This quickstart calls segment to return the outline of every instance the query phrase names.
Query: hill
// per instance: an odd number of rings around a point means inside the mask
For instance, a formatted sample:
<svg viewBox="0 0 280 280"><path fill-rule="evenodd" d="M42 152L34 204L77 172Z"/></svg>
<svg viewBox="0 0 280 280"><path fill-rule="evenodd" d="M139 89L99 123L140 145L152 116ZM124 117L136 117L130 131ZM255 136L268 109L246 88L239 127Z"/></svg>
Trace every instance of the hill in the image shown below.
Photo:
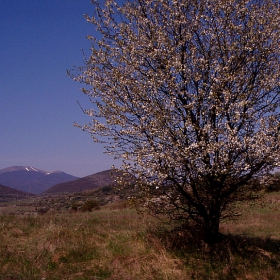
<svg viewBox="0 0 280 280"><path fill-rule="evenodd" d="M30 193L39 194L43 192L52 186L62 182L66 182L74 180L78 178L69 174L59 171L49 172L37 169L33 167L27 166L13 166L0 170L0 184L25 192Z"/></svg>
<svg viewBox="0 0 280 280"><path fill-rule="evenodd" d="M17 190L6 186L0 185L0 202L4 202L13 201L20 199L27 198L31 195L27 193Z"/></svg>
<svg viewBox="0 0 280 280"><path fill-rule="evenodd" d="M110 186L115 185L115 181L117 177L121 175L121 173L110 169L87 176L68 182L58 184L53 186L45 191L44 192L45 194L49 194L68 193L79 192L87 190L95 189L106 186Z"/></svg>

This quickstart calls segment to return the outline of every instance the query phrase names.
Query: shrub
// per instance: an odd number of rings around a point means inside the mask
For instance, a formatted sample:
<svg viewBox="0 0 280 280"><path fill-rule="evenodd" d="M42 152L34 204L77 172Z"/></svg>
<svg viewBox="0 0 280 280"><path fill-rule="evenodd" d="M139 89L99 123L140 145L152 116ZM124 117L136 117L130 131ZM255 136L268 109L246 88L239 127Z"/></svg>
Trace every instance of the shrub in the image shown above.
<svg viewBox="0 0 280 280"><path fill-rule="evenodd" d="M99 204L98 201L94 200L88 200L81 206L80 210L83 212L89 212L93 210L94 209L95 209L99 208Z"/></svg>

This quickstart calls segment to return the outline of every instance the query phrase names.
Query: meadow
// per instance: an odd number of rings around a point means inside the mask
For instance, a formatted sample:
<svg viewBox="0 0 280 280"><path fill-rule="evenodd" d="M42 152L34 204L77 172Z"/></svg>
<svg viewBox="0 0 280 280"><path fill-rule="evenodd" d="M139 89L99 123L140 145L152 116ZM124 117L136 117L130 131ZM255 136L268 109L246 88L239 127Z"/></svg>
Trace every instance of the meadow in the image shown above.
<svg viewBox="0 0 280 280"><path fill-rule="evenodd" d="M14 205L1 205L0 210L0 280L9 280L26 279L30 280L69 279L91 280L108 279L113 280L156 279L160 280L191 279L280 279L280 192L266 193L263 199L255 202L251 201L240 205L240 215L233 220L222 222L221 229L224 236L222 241L210 250L207 246L189 240L180 232L166 232L158 220L144 214L140 214L134 209L122 202L115 202L99 208L90 212L68 211L49 211L44 214L11 214Z"/></svg>

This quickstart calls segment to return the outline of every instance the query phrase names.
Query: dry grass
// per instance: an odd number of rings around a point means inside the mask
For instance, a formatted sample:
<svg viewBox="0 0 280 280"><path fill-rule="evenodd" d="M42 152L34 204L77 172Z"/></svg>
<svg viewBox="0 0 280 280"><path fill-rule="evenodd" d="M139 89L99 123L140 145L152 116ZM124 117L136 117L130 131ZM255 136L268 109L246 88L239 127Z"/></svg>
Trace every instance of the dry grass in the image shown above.
<svg viewBox="0 0 280 280"><path fill-rule="evenodd" d="M226 235L221 243L211 249L204 245L187 239L183 233L166 233L157 229L158 221L137 212L128 208L103 208L97 211L83 213L79 212L71 213L64 213L50 212L44 215L31 216L21 215L9 215L4 213L0 214L0 280L33 279L96 279L124 280L139 279L250 279L280 279L280 238L279 233L280 193L266 195L266 202L273 201L267 205L256 204L252 206L242 205L245 214L237 220L224 223L221 228Z"/></svg>
<svg viewBox="0 0 280 280"><path fill-rule="evenodd" d="M223 231L225 232L237 234L245 234L249 236L257 236L259 237L276 239L280 240L280 218L279 220L280 212L280 192L276 192L272 193L267 193L262 199L242 204L240 207L242 214L238 219L226 222L222 226Z"/></svg>
<svg viewBox="0 0 280 280"><path fill-rule="evenodd" d="M0 236L1 240L0 249L0 279L120 279L180 279L183 275L183 268L181 261L177 261L170 257L164 248L150 245L146 234L152 220L142 215L138 215L133 209L104 209L103 210L87 213L57 214L48 214L41 216L10 216L4 215L0 216Z"/></svg>

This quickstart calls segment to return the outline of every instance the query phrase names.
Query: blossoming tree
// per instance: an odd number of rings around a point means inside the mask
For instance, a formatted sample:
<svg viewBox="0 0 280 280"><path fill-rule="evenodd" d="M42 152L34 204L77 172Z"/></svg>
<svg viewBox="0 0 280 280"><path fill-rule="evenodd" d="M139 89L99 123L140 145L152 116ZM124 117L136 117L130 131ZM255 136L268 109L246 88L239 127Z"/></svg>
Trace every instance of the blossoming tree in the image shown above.
<svg viewBox="0 0 280 280"><path fill-rule="evenodd" d="M87 20L95 25L99 34L97 38L88 36L92 43L91 54L72 78L86 85L83 91L93 103L92 108L84 111L92 118L92 122L81 127L92 135L95 140L106 143L106 151L123 160L123 168L133 174L142 185L139 189L148 199L146 204L153 213L164 214L186 226L193 227L200 232L203 239L210 244L218 238L220 220L233 203L246 197L250 180L266 173L279 164L279 143L280 43L280 11L279 1L269 0L226 0L131 0L119 5L113 0L101 4L94 0L95 12L93 17L86 16Z"/></svg>

